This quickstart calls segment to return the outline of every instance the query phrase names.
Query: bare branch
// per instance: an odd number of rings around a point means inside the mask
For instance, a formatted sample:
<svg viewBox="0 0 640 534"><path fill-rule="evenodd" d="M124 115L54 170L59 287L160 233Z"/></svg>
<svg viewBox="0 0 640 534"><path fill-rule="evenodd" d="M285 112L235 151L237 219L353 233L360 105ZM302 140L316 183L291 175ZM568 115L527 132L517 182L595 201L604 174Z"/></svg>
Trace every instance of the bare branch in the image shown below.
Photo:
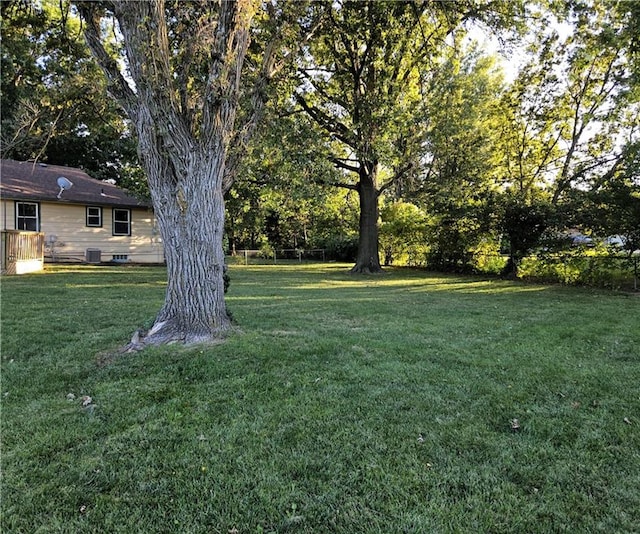
<svg viewBox="0 0 640 534"><path fill-rule="evenodd" d="M108 90L126 111L129 116L133 119L136 113L136 96L122 74L115 59L109 55L101 41L100 14L96 5L90 2L75 2L84 23L84 33L85 39L88 45L106 76L108 83Z"/></svg>
<svg viewBox="0 0 640 534"><path fill-rule="evenodd" d="M393 177L388 180L385 184L378 188L378 195L382 194L385 191L395 184L407 174L415 167L414 163L411 161L408 162L394 173Z"/></svg>
<svg viewBox="0 0 640 534"><path fill-rule="evenodd" d="M344 159L335 157L331 157L330 160L336 167L358 174L360 171L360 167L348 164Z"/></svg>
<svg viewBox="0 0 640 534"><path fill-rule="evenodd" d="M327 132L335 135L337 139L338 139L354 149L358 148L357 140L353 137L352 133L345 125L331 117L326 113L308 104L304 97L299 94L295 95L296 100L315 122Z"/></svg>

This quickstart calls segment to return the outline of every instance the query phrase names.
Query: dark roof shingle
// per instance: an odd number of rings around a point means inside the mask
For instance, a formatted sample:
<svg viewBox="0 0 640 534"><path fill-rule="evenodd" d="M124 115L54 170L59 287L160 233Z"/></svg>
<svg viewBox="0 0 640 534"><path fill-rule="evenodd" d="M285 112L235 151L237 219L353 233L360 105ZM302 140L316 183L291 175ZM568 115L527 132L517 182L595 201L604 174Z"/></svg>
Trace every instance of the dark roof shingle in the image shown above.
<svg viewBox="0 0 640 534"><path fill-rule="evenodd" d="M0 178L0 195L3 199L45 201L76 204L148 208L151 204L141 200L112 184L94 179L79 169L67 167L29 162L20 162L12 160L2 160ZM57 181L61 176L66 178L72 182L73 186L63 192L59 199L60 190Z"/></svg>

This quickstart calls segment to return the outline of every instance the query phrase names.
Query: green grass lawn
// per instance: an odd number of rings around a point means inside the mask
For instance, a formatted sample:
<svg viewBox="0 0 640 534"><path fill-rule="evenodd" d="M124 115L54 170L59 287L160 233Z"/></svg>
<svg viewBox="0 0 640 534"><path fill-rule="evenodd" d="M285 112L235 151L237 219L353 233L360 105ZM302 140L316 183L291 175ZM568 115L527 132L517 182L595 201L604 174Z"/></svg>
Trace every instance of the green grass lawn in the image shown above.
<svg viewBox="0 0 640 534"><path fill-rule="evenodd" d="M1 531L8 533L325 533L455 533L513 532L640 533L640 298L635 295L393 270L384 276L352 277L344 265L232 265L228 304L239 327L223 344L185 349L178 346L149 349L139 354L109 357L139 326L149 326L164 297L164 271L160 268L59 266L41 274L2 278L2 470Z"/></svg>

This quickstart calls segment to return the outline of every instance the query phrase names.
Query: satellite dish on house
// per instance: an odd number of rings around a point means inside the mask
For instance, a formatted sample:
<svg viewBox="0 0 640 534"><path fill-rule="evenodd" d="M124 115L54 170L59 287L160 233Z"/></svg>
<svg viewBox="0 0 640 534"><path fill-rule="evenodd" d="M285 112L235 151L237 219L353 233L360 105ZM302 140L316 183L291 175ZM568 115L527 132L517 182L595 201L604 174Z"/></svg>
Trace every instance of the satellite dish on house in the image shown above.
<svg viewBox="0 0 640 534"><path fill-rule="evenodd" d="M57 198L60 199L64 191L71 188L73 184L70 180L63 176L61 176L57 179L57 183L60 188L60 192L58 193Z"/></svg>

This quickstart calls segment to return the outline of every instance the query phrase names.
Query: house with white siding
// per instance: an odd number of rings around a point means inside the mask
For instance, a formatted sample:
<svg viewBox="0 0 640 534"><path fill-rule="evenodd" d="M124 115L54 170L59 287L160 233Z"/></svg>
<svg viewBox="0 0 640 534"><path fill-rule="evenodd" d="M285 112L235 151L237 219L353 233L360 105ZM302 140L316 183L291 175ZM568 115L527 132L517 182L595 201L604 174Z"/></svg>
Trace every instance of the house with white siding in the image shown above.
<svg viewBox="0 0 640 534"><path fill-rule="evenodd" d="M44 261L81 261L90 263L113 262L160 263L164 261L164 251L151 205L111 183L94 179L80 169L39 163L2 160L0 175L0 223L3 235L3 251L2 266L5 271L12 255L16 258L16 252L8 252L7 243L19 235L26 237L40 235L44 248Z"/></svg>

